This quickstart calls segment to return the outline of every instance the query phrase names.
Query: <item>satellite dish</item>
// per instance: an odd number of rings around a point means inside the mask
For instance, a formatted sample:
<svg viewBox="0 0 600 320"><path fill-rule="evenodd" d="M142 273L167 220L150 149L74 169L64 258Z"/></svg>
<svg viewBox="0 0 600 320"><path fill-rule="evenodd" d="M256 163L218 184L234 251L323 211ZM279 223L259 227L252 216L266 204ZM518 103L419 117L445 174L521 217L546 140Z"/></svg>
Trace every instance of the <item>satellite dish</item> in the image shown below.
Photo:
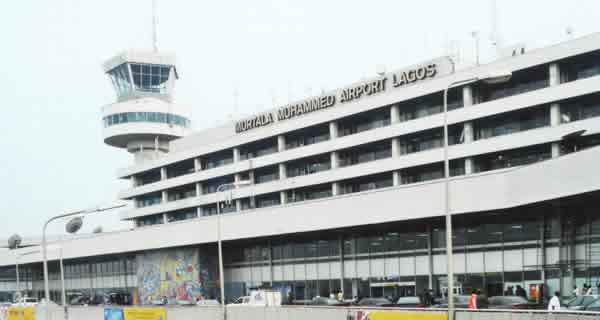
<svg viewBox="0 0 600 320"><path fill-rule="evenodd" d="M103 230L102 226L96 226L98 227L94 228L92 232L95 234L98 234L103 232Z"/></svg>
<svg viewBox="0 0 600 320"><path fill-rule="evenodd" d="M8 240L8 247L11 249L15 249L19 247L22 241L22 238L17 234L13 234Z"/></svg>
<svg viewBox="0 0 600 320"><path fill-rule="evenodd" d="M65 227L66 232L72 234L76 233L81 228L83 224L83 220L82 217L75 217L68 222Z"/></svg>

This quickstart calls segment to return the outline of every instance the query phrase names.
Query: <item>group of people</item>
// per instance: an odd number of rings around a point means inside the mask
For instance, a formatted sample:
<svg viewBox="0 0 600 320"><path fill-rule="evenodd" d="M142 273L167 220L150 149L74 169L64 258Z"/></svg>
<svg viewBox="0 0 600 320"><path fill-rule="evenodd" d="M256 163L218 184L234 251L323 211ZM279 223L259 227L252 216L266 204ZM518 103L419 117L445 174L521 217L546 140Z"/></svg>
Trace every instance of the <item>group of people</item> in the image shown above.
<svg viewBox="0 0 600 320"><path fill-rule="evenodd" d="M506 296L519 296L524 298L527 299L527 295L526 291L522 286L518 285L517 284L516 289L512 286L508 286L505 291L504 294Z"/></svg>
<svg viewBox="0 0 600 320"><path fill-rule="evenodd" d="M580 288L576 285L574 286L573 295L575 296L588 295L592 295L593 291L591 285L586 284L584 283L582 288Z"/></svg>

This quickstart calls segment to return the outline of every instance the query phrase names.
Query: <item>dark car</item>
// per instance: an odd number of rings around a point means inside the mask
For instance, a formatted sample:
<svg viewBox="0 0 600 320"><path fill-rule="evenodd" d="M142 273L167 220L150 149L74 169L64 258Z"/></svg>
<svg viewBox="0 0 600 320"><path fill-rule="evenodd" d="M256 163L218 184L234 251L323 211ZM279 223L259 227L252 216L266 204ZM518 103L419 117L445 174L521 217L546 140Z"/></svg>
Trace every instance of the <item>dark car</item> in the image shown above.
<svg viewBox="0 0 600 320"><path fill-rule="evenodd" d="M422 308L426 307L426 305L423 301L421 297L417 296L407 296L405 297L401 297L397 300L396 305L396 306L400 307L409 308Z"/></svg>
<svg viewBox="0 0 600 320"><path fill-rule="evenodd" d="M468 308L469 301L470 297L469 295L459 295L454 297L454 307L457 308L464 308L464 309ZM488 298L483 295L478 295L477 300L477 309L484 309L488 308ZM447 299L442 299L432 307L439 308L448 308L448 304Z"/></svg>
<svg viewBox="0 0 600 320"><path fill-rule="evenodd" d="M324 297L316 297L311 300L309 304L311 305L320 306L348 306L351 304L344 302L342 302L335 299Z"/></svg>
<svg viewBox="0 0 600 320"><path fill-rule="evenodd" d="M488 298L488 307L491 309L534 309L534 305L529 303L528 300L520 296L496 296Z"/></svg>
<svg viewBox="0 0 600 320"><path fill-rule="evenodd" d="M599 295L583 295L577 297L566 304L566 308L570 310L583 310L589 305L599 299L600 297Z"/></svg>
<svg viewBox="0 0 600 320"><path fill-rule="evenodd" d="M371 298L367 297L360 300L356 303L357 306L382 307L390 307L395 306L395 304L389 300L385 298Z"/></svg>

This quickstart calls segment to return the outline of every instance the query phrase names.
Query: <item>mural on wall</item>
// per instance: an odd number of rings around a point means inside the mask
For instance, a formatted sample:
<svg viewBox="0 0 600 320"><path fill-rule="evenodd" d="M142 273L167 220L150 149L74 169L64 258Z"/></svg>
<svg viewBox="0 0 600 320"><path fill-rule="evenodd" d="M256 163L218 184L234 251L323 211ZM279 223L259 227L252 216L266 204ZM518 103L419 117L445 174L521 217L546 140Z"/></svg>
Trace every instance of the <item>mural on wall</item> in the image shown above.
<svg viewBox="0 0 600 320"><path fill-rule="evenodd" d="M214 291L206 285L211 281L211 274L208 263L206 263L207 258L201 257L198 248L179 248L177 249L169 249L146 252L137 255L138 268L137 272L138 280L138 291L140 304L161 304L165 302L172 304L180 304L195 303L198 299L202 299L208 297L209 292Z"/></svg>

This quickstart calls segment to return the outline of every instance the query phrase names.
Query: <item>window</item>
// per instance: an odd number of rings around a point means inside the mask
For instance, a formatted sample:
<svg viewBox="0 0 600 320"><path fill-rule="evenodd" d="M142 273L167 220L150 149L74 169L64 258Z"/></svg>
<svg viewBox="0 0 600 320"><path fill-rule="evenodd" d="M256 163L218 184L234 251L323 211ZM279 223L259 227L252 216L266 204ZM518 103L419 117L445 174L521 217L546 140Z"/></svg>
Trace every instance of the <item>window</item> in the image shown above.
<svg viewBox="0 0 600 320"><path fill-rule="evenodd" d="M161 180L161 176L160 169L153 169L155 170L150 170L139 174L135 176L135 180L136 186L140 186L160 181Z"/></svg>
<svg viewBox="0 0 600 320"><path fill-rule="evenodd" d="M245 160L266 155L278 152L278 145L277 138L270 138L263 140L247 144L239 147L240 160Z"/></svg>
<svg viewBox="0 0 600 320"><path fill-rule="evenodd" d="M172 178L196 172L195 171L194 159L190 159L184 161L178 162L171 165L167 166L166 171L167 169L167 177Z"/></svg>
<svg viewBox="0 0 600 320"><path fill-rule="evenodd" d="M400 154L407 154L443 147L443 129L434 129L430 130L421 132L400 137Z"/></svg>
<svg viewBox="0 0 600 320"><path fill-rule="evenodd" d="M187 185L171 189L167 191L168 197L168 201L175 201L184 199L197 196L196 195L196 185L194 184L189 184Z"/></svg>
<svg viewBox="0 0 600 320"><path fill-rule="evenodd" d="M372 161L383 159L391 157L391 141L387 140L378 142L372 143L340 151L339 154L339 163L340 167L348 166L367 162Z"/></svg>
<svg viewBox="0 0 600 320"><path fill-rule="evenodd" d="M429 116L443 112L443 92L439 92L419 97L398 103L400 115L399 120L402 122ZM463 106L462 91L462 87L456 87L458 88L453 88L448 91L448 111L454 110Z"/></svg>
<svg viewBox="0 0 600 320"><path fill-rule="evenodd" d="M136 198L137 207L140 208L153 205L160 204L162 201L162 193L160 192L155 192L157 193L153 193L141 196Z"/></svg>
<svg viewBox="0 0 600 320"><path fill-rule="evenodd" d="M440 179L444 177L444 169L442 163L437 163L433 164L403 169L402 168L400 175L402 184L406 184L422 182L433 180Z"/></svg>
<svg viewBox="0 0 600 320"><path fill-rule="evenodd" d="M168 213L167 216L167 222L172 222L186 220L193 219L198 217L198 213L195 208L191 208L189 209L181 210Z"/></svg>
<svg viewBox="0 0 600 320"><path fill-rule="evenodd" d="M274 166L266 167L254 170L254 175L255 183L257 184L264 183L277 180L280 178L279 175L279 169L278 164Z"/></svg>
<svg viewBox="0 0 600 320"><path fill-rule="evenodd" d="M136 220L138 228L139 227L154 225L161 224L164 222L162 214L156 214L158 215L153 215L140 218Z"/></svg>
<svg viewBox="0 0 600 320"><path fill-rule="evenodd" d="M280 204L280 194L277 192L274 193L266 194L260 196L256 196L256 208L260 208L278 205Z"/></svg>
<svg viewBox="0 0 600 320"><path fill-rule="evenodd" d="M294 132L288 133L285 137L286 149L291 149L325 141L330 139L330 133L328 124L324 124L316 126L299 130Z"/></svg>
<svg viewBox="0 0 600 320"><path fill-rule="evenodd" d="M568 100L561 104L561 122L566 123L600 116L600 95L596 94L591 94L593 95L589 95Z"/></svg>
<svg viewBox="0 0 600 320"><path fill-rule="evenodd" d="M537 107L519 111L504 114L484 119L479 119L474 122L474 140L484 139L492 137L510 134L546 126L550 125L550 117L549 108L547 107Z"/></svg>
<svg viewBox="0 0 600 320"><path fill-rule="evenodd" d="M222 185L234 183L234 177L231 175L228 176L224 176L217 178L207 180L201 183L202 187L202 190L203 194L208 194L217 192L217 188ZM219 191L223 191L225 190L221 190Z"/></svg>
<svg viewBox="0 0 600 320"><path fill-rule="evenodd" d="M474 168L475 172L481 172L530 164L548 159L551 157L551 151L549 143L544 145L540 145L503 151L474 157Z"/></svg>
<svg viewBox="0 0 600 320"><path fill-rule="evenodd" d="M341 194L345 194L377 189L382 188L389 187L393 185L393 177L391 172L386 173L368 176L356 178L345 180L340 182L340 190Z"/></svg>
<svg viewBox="0 0 600 320"><path fill-rule="evenodd" d="M311 174L331 169L331 159L329 154L324 154L316 156L292 161L286 164L286 173L288 178L304 175Z"/></svg>
<svg viewBox="0 0 600 320"><path fill-rule="evenodd" d="M389 125L390 123L390 107L385 107L375 110L373 110L343 119L338 121L338 133L340 137L358 133L369 130Z"/></svg>
<svg viewBox="0 0 600 320"><path fill-rule="evenodd" d="M313 186L302 188L294 189L286 191L287 200L292 203L295 202L318 199L322 198L331 197L332 195L332 188L330 184L321 184L323 185Z"/></svg>
<svg viewBox="0 0 600 320"><path fill-rule="evenodd" d="M566 59L560 63L560 68L562 76L562 82L567 82L590 77L600 74L600 51L596 51L588 53L571 58Z"/></svg>
<svg viewBox="0 0 600 320"><path fill-rule="evenodd" d="M137 90L160 93L166 93L170 70L173 67L165 65L154 65L131 63L131 68L133 81Z"/></svg>
<svg viewBox="0 0 600 320"><path fill-rule="evenodd" d="M513 73L511 79L506 83L488 84L484 82L479 82L475 85L480 101L484 102L511 96L528 92L547 87L549 84L549 69L548 65L543 65L534 67L518 71Z"/></svg>
<svg viewBox="0 0 600 320"><path fill-rule="evenodd" d="M126 112L124 113L114 114L106 116L103 119L104 127L108 127L113 125L136 122L140 122L163 123L180 126L188 129L191 125L191 121L185 117L173 114L164 113L156 112Z"/></svg>
<svg viewBox="0 0 600 320"><path fill-rule="evenodd" d="M203 170L215 168L229 164L233 163L233 150L225 150L220 152L215 153L204 156L201 160L201 166Z"/></svg>

